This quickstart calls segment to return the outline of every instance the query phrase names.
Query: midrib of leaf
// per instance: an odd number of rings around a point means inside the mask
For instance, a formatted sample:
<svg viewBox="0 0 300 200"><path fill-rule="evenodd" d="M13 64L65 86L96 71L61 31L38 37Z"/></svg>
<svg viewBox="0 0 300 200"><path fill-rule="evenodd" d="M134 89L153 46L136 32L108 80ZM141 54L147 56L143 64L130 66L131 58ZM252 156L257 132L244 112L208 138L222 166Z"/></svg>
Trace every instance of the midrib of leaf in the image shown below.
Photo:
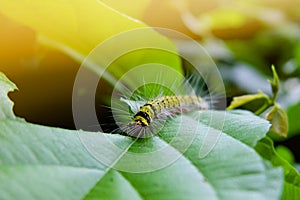
<svg viewBox="0 0 300 200"><path fill-rule="evenodd" d="M97 187L102 187L100 186L99 186L103 181L105 179L105 175L109 174L111 171L111 173L115 173L121 177L126 183L126 185L130 187L135 193L138 197L138 199L144 199L142 195L143 194L140 194L137 188L132 185L130 181L126 179L127 178L123 176L122 173L112 168L108 168L108 170L106 170L104 174L97 182L94 186L90 191L86 193L84 197L81 198L86 200L91 198L90 197L91 193L93 193L93 190Z"/></svg>
<svg viewBox="0 0 300 200"><path fill-rule="evenodd" d="M98 183L95 183L94 187L98 184L100 184L100 181L103 180L102 178L111 171L113 170L114 171L124 178L121 173L120 173L113 168L116 163L121 159L123 155L127 153L129 149L134 143L138 138L136 138L133 142L129 144L127 148L121 153L123 154L120 154L118 159L115 160L111 167L106 168L106 169L101 177L97 182ZM82 199L86 199L86 198L89 194L93 188L91 188L91 190L85 194L82 198ZM127 182L132 188L133 189L137 192L136 193L140 195L136 189L130 184L131 183L127 181Z"/></svg>
<svg viewBox="0 0 300 200"><path fill-rule="evenodd" d="M215 194L216 194L218 199L220 199L220 195L217 189L215 188L217 188L213 181L209 180L209 177L205 176L205 173L202 172L200 168L196 166L194 162L191 158L187 156L186 152L183 152L177 151L176 145L172 146L179 154L182 154L182 158L183 158L189 162L191 166L191 167L195 168L199 175L203 176L208 180L207 182L213 190ZM173 143L168 143L167 141L169 140L164 140L167 138L164 138L163 133L162 134L162 135L158 138L162 140L167 144L173 145L171 144ZM191 118L190 119L196 123L198 123L198 121L194 120ZM213 129L217 131L219 130Z"/></svg>
<svg viewBox="0 0 300 200"><path fill-rule="evenodd" d="M174 150L178 152L180 155L181 153L182 158L185 159L189 164L190 162L190 167L195 169L198 173L200 176L204 176L206 180L207 179L208 180L208 177L205 176L205 172L204 174L202 170L201 172L201 169L196 166L192 159L187 156L188 155L177 150L175 146L172 146ZM213 190L216 195L217 195L218 199L220 199L220 195L218 191L216 189L216 185L212 182L210 180L208 181L206 182L210 185L208 186ZM163 141L167 144L169 144L161 137L158 138ZM188 170L190 169L186 169L184 170Z"/></svg>
<svg viewBox="0 0 300 200"><path fill-rule="evenodd" d="M185 152L181 155L187 160L188 160L191 165L192 166L197 170L199 174L203 175L208 181L207 181L211 187L214 191L217 196L217 199L221 199L222 195L220 194L220 190L216 189L218 188L214 181L210 179L210 178L205 175L205 170L203 173L199 167L195 167L197 166L195 162L185 153L187 152ZM203 124L205 127L213 129L215 131L219 131L219 130L206 126ZM191 119L191 120L195 122L193 123L198 123L198 121ZM175 146L172 147L176 148ZM216 142L218 142L217 140ZM207 156L209 156L208 154Z"/></svg>

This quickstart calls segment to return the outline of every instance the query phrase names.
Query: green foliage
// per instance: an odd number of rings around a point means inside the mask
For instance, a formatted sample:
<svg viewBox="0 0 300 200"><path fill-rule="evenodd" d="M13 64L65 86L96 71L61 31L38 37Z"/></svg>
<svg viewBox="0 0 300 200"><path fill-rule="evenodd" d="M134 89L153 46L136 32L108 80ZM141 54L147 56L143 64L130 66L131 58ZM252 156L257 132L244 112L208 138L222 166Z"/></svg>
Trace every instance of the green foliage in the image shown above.
<svg viewBox="0 0 300 200"><path fill-rule="evenodd" d="M291 106L287 111L288 118L289 122L289 130L291 134L295 135L296 133L300 133L300 125L299 121L300 109L300 102L299 102L296 104Z"/></svg>
<svg viewBox="0 0 300 200"><path fill-rule="evenodd" d="M293 153L286 147L282 145L277 145L275 149L277 154L282 158L286 160L286 161L292 165L295 164L295 159Z"/></svg>
<svg viewBox="0 0 300 200"><path fill-rule="evenodd" d="M283 137L287 137L288 131L288 117L286 112L279 104L275 103L274 106L272 106L271 110L266 114L265 118L272 123L272 125L270 131L272 131Z"/></svg>
<svg viewBox="0 0 300 200"><path fill-rule="evenodd" d="M267 104L269 99L269 97L267 95L260 91L259 90L257 94L246 95L235 97L234 97L232 102L231 103L228 107L227 109L230 110L234 109L253 102L262 100L265 103L263 104Z"/></svg>
<svg viewBox="0 0 300 200"><path fill-rule="evenodd" d="M244 95L239 97L235 97L227 109L230 110L248 104L248 103L263 100L264 104L255 111L255 114L259 115L264 112L269 108L271 109L265 114L265 119L266 119L271 122L272 126L271 127L271 131L272 131L283 137L287 137L288 131L288 120L286 112L277 102L276 104L276 100L280 87L280 82L276 71L274 66L272 66L273 78L273 80L269 80L272 90L272 97L270 97L266 94L260 91L256 94L252 95Z"/></svg>
<svg viewBox="0 0 300 200"><path fill-rule="evenodd" d="M258 142L255 148L258 153L263 157L268 160L270 160L274 166L282 166L284 170L284 174L285 178L284 187L283 193L281 199L297 199L299 198L300 190L300 175L296 169L292 166L285 160L278 155L274 149L272 140L267 137Z"/></svg>
<svg viewBox="0 0 300 200"><path fill-rule="evenodd" d="M33 199L75 199L79 198L90 199L148 199L182 198L187 199L197 199L200 195L210 199L254 198L259 199L278 199L281 193L282 181L281 169L272 167L259 156L252 148L258 140L264 137L269 126L268 122L245 111L223 113L222 111L209 111L201 113L199 121L189 116L179 116L169 121L157 137L136 140L125 136L67 130L40 126L8 118L0 120L0 161L1 165L0 178L1 198L18 199L22 198ZM205 158L200 159L199 155L206 136L208 132L207 138L213 135L220 135L217 141L211 141L214 147ZM112 154L108 148L110 142L115 144L123 150L119 156ZM112 161L110 168L94 157L97 153ZM214 118L224 116L224 126L221 130L218 121L209 121L210 117ZM171 157L177 158L167 165L160 167L164 160ZM93 155L87 150L86 145L94 147ZM157 151L161 152L155 156L138 157L140 155L151 155ZM5 87L8 84L2 83ZM167 146L168 150L164 151ZM104 136L107 140L103 140Z"/></svg>
<svg viewBox="0 0 300 200"><path fill-rule="evenodd" d="M273 64L271 68L272 70L273 76L273 80L268 80L270 84L272 89L272 93L273 95L271 100L273 101L271 102L275 102L277 96L280 89L280 81L275 68Z"/></svg>

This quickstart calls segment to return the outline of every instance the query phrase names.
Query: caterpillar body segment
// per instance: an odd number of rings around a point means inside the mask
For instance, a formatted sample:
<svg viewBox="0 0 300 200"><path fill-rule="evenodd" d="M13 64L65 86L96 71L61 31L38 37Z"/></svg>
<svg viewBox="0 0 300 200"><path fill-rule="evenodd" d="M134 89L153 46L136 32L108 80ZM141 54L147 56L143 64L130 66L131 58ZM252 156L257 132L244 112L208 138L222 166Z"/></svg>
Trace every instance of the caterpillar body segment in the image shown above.
<svg viewBox="0 0 300 200"><path fill-rule="evenodd" d="M208 103L201 98L195 95L181 95L179 96L163 96L153 100L148 101L147 103L140 107L139 111L133 116L133 121L129 123L130 127L140 126L142 127L146 127L150 126L152 122L158 119L165 118L168 116L172 116L179 113L187 112L193 110L205 110L209 109Z"/></svg>

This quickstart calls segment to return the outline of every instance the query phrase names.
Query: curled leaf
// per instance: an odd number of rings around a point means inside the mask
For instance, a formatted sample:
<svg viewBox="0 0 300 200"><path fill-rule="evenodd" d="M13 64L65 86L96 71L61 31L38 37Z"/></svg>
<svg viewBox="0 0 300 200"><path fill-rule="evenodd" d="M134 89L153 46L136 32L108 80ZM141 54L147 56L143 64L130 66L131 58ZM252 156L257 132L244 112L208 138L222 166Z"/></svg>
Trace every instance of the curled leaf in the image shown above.
<svg viewBox="0 0 300 200"><path fill-rule="evenodd" d="M268 101L268 96L260 91L256 94L249 95L245 95L236 97L233 98L233 100L230 105L227 109L227 110L231 110L242 106L254 101L263 100Z"/></svg>
<svg viewBox="0 0 300 200"><path fill-rule="evenodd" d="M266 115L265 118L266 119L271 122L272 125L270 130L274 132L283 137L287 137L288 131L288 119L287 114L283 108L278 104L276 103Z"/></svg>

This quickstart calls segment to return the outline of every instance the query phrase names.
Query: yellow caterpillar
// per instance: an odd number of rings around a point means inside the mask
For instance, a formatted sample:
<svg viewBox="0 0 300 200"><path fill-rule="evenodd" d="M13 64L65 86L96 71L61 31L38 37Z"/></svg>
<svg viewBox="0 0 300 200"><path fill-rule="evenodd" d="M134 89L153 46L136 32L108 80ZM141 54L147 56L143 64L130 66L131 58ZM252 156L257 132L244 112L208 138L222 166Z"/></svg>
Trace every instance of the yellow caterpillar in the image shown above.
<svg viewBox="0 0 300 200"><path fill-rule="evenodd" d="M195 110L205 110L209 109L207 102L202 99L202 98L195 95L182 95L178 96L163 96L159 98L149 101L147 103L140 107L139 111L134 115L133 120L133 121L129 123L129 127L138 126L145 127L149 126L152 122L154 120L157 118L163 117L161 115L167 116L171 116L177 113L188 112L186 111Z"/></svg>

